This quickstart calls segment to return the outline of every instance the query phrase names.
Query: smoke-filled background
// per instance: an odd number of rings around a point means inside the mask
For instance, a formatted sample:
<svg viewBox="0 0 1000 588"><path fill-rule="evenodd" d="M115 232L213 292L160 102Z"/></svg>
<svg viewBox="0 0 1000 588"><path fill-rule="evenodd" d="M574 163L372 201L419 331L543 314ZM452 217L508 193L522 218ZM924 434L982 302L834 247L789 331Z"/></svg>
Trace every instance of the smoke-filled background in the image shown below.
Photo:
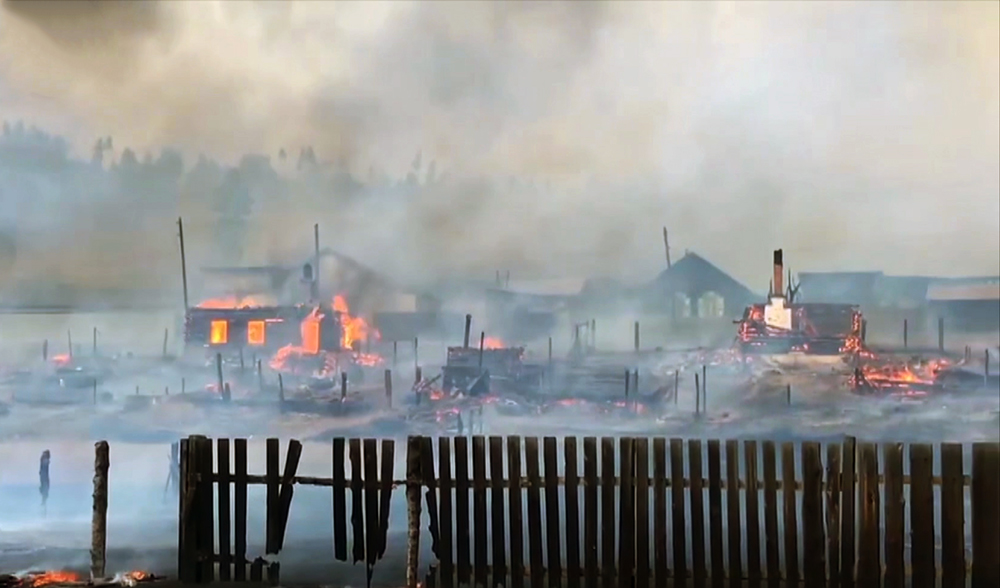
<svg viewBox="0 0 1000 588"><path fill-rule="evenodd" d="M6 289L113 288L177 289L175 217L185 215L192 263L294 261L309 253L311 223L320 222L325 242L412 285L451 275L492 276L496 268L516 275L650 277L664 265L659 227L669 226L674 247L695 249L753 288L765 290L770 249L784 246L793 269L877 269L904 275L1000 274L1000 4L993 2L692 2L547 3L543 2L5 2L0 17L0 114L9 121L0 150L0 213Z"/></svg>

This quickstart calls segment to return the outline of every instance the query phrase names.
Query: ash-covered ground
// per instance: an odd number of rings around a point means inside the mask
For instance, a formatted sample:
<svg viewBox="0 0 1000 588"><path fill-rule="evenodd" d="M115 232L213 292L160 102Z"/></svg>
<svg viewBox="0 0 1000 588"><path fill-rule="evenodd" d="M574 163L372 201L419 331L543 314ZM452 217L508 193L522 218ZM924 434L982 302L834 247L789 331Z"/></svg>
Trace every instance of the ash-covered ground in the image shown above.
<svg viewBox="0 0 1000 588"><path fill-rule="evenodd" d="M249 438L251 474L264 472L264 438L275 437L305 442L299 476L330 476L330 439L335 436L397 438L395 478L403 477L406 435L459 435L457 414L463 414L462 434L541 436L657 436L707 439L835 440L847 435L874 441L928 442L997 440L1000 435L1000 397L996 383L983 381L928 393L856 394L849 385L853 367L843 360L788 356L740 362L727 349L591 354L573 363L557 357L545 382L535 393L502 393L502 381L484 399L427 400L415 406L412 357L400 357L393 373L394 402L386 406L381 366L350 382L349 395L359 408L344 417L279 406L275 372L263 364L263 387L249 357L242 370L231 361L223 372L233 391L233 403L223 403L212 387L217 378L212 363L159 357L154 351L130 355L102 342L98 357L78 352L72 363L101 374L95 395L94 386L71 382L76 375L64 372L61 384L57 365L34 358L8 364L0 395L6 415L0 416L0 573L36 569L87 569L89 562L93 442L105 438L111 446L108 571L144 570L172 576L176 568L177 497L166 489L171 442L190 434ZM330 581L356 585L365 581L364 566L335 563L332 556L332 515L329 488L298 487L293 502L285 548L279 557L284 581ZM406 509L401 490L394 495L390 519L390 549L372 576L375 584L396 585L402 580ZM264 488L250 488L249 554L263 554ZM44 509L39 491L39 457L44 450L51 451L51 492ZM437 375L445 344L421 346L423 376ZM339 382L333 381L308 396L338 402ZM285 397L294 399L304 381L288 377ZM638 391L632 382L626 399L624 370L639 374ZM696 414L695 373L706 396ZM424 563L433 562L427 537L423 542ZM972 359L966 367L971 374L983 368ZM528 360L548 361L537 353Z"/></svg>

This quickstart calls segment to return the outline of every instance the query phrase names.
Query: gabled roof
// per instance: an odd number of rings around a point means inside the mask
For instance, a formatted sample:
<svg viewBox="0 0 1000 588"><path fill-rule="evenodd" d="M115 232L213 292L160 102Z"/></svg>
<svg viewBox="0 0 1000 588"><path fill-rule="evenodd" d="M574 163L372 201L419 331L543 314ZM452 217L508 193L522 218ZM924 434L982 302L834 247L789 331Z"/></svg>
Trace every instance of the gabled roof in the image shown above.
<svg viewBox="0 0 1000 588"><path fill-rule="evenodd" d="M758 298L753 292L703 257L695 253L689 252L669 268L661 272L648 287L655 290L680 292L697 295L710 291L716 292L725 299L735 302L749 302Z"/></svg>

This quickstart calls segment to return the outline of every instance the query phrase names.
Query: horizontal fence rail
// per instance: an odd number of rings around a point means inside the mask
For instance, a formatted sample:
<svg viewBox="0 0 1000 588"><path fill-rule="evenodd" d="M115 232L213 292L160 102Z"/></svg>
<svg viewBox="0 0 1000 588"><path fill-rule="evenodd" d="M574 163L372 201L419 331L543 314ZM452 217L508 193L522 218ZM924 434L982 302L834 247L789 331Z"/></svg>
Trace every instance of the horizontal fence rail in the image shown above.
<svg viewBox="0 0 1000 588"><path fill-rule="evenodd" d="M407 441L405 475L397 480L393 440L333 439L330 478L296 476L303 446L290 440L282 468L277 438L266 441L266 475L248 475L246 440L190 438L180 441L181 477L178 573L183 582L262 580L278 581L278 564L247 556L247 485L267 485L265 556L281 552L295 485L323 486L332 488L334 559L374 567L386 554L392 492L405 486L409 513L407 582L415 586L422 518L437 561L429 578L439 585L462 583L545 586L668 586L689 581L730 581L803 583L807 586L964 586L970 578L974 587L1000 587L1000 443L975 443L971 450L971 476L961 444L860 444L850 437L839 443L624 438L412 437ZM970 503L971 550L967 550L966 503ZM214 508L218 509L218 529L213 529Z"/></svg>

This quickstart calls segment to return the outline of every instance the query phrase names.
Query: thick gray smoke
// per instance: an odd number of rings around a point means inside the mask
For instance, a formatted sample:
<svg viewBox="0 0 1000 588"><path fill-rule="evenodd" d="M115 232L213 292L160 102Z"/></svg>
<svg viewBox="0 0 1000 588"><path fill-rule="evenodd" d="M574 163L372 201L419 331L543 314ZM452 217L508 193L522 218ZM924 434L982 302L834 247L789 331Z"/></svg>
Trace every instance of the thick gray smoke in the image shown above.
<svg viewBox="0 0 1000 588"><path fill-rule="evenodd" d="M98 136L113 135L116 147L130 146L141 152L174 145L186 154L189 167L199 152L234 163L246 152L293 153L312 145L318 158L364 178L405 177L418 149L423 157L418 180L425 180L431 160L442 183L425 181L405 199L381 197L346 204L339 194L318 194L301 183L279 204L257 212L261 237L247 262L300 246L307 251L310 225L320 221L330 243L410 281L459 272L490 276L497 267L524 274L598 274L649 277L663 266L659 227L669 225L674 247L695 249L756 289L766 288L769 250L784 246L793 269L876 269L909 274L995 274L1000 272L1000 57L1000 4L983 2L756 3L336 2L7 2L0 17L0 91L5 116L22 115L65 133L84 154ZM172 209L161 216L162 245L148 247L142 265L173 268Z"/></svg>

